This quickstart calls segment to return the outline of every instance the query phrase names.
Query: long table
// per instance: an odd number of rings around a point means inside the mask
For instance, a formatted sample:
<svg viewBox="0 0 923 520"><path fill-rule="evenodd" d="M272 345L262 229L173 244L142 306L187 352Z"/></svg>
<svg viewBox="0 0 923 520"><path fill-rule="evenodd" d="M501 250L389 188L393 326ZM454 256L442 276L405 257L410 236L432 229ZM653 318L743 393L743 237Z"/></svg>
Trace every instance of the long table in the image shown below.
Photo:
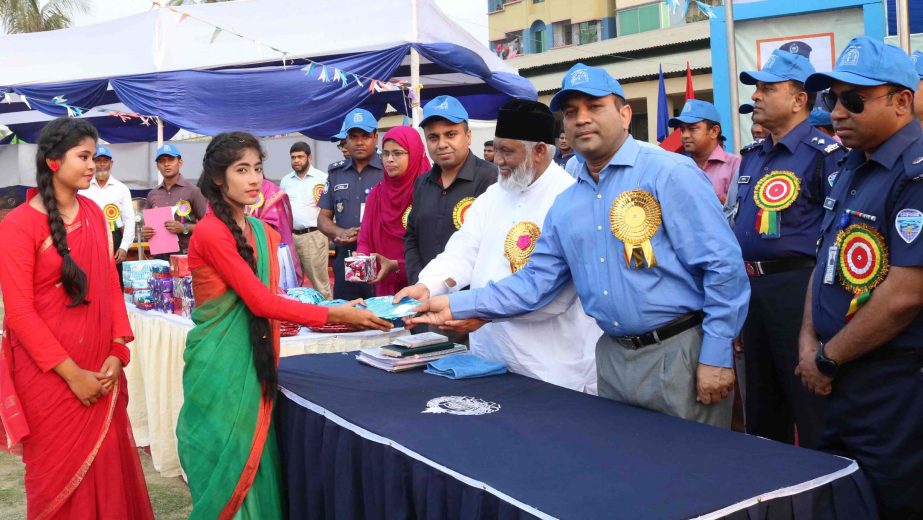
<svg viewBox="0 0 923 520"><path fill-rule="evenodd" d="M421 371L392 374L359 364L352 355L330 354L282 359L279 378L282 391L276 423L287 485L290 518L577 518L676 519L680 518L795 519L845 518L858 520L877 518L873 496L863 473L852 460L703 425L573 391L514 374L457 381L425 374Z"/></svg>
<svg viewBox="0 0 923 520"><path fill-rule="evenodd" d="M191 320L154 311L141 310L129 305L128 315L136 340L130 345L132 360L125 369L129 394L128 411L136 446L149 446L154 468L166 477L180 476L182 472L178 456L175 429L178 415L183 403L182 375L184 366L183 356L187 333L194 327ZM367 331L343 334L330 334L314 333L303 328L298 335L281 339L280 356L284 356L352 351L390 343L393 338L409 334L405 329L396 329L389 332Z"/></svg>

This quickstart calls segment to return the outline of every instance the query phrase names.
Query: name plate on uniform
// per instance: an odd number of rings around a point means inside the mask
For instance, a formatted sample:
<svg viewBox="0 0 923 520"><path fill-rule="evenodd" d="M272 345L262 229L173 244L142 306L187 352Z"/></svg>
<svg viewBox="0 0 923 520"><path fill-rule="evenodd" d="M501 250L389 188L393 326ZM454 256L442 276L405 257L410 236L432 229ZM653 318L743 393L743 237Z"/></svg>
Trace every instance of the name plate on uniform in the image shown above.
<svg viewBox="0 0 923 520"><path fill-rule="evenodd" d="M824 202L823 207L828 210L832 211L834 209L836 202L836 200L832 198L828 197L826 197Z"/></svg>
<svg viewBox="0 0 923 520"><path fill-rule="evenodd" d="M751 177L749 176L740 176L738 180L738 184L748 184L750 181Z"/></svg>

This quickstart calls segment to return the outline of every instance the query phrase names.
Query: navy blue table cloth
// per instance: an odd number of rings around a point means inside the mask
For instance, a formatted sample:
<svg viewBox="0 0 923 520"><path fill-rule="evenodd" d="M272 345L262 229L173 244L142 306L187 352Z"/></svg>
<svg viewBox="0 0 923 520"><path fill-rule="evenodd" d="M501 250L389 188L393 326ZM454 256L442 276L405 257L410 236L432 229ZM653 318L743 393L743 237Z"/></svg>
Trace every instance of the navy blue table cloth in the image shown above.
<svg viewBox="0 0 923 520"><path fill-rule="evenodd" d="M328 354L282 358L279 376L281 389L276 426L284 468L291 519L498 518L620 518L633 519L732 518L857 519L876 518L874 499L868 484L854 461L674 418L512 374L468 380L451 380L415 372L391 374L357 363L354 354ZM480 415L456 415L446 410L476 413Z"/></svg>

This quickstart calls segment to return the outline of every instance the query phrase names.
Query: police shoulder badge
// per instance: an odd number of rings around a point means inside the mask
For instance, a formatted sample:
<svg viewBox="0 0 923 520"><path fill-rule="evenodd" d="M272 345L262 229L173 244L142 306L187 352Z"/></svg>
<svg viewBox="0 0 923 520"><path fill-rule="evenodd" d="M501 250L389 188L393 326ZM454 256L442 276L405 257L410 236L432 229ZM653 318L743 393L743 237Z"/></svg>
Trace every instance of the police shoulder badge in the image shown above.
<svg viewBox="0 0 923 520"><path fill-rule="evenodd" d="M475 197L465 197L458 202L454 207L452 215L453 223L456 229L460 229L464 222L466 214L471 205L475 201Z"/></svg>
<svg viewBox="0 0 923 520"><path fill-rule="evenodd" d="M508 232L504 244L504 255L509 259L511 271L514 273L521 269L527 264L534 249L536 243L541 234L539 226L532 222L525 221L515 224Z"/></svg>
<svg viewBox="0 0 923 520"><path fill-rule="evenodd" d="M759 210L756 217L755 228L760 234L762 238L780 238L780 212L790 207L800 195L801 181L793 171L776 170L771 172L760 179L754 187L754 200Z"/></svg>
<svg viewBox="0 0 923 520"><path fill-rule="evenodd" d="M120 218L121 214L120 209L117 204L108 204L103 207L104 216L109 225L110 229L113 231L117 228L116 223Z"/></svg>
<svg viewBox="0 0 923 520"><path fill-rule="evenodd" d="M650 268L656 266L656 260L650 240L659 228L661 224L661 207L654 197L646 191L638 189L624 192L615 200L611 207L610 214L610 226L614 236L623 242L625 250L625 260L629 268Z"/></svg>
<svg viewBox="0 0 923 520"><path fill-rule="evenodd" d="M411 212L412 208L412 204L406 208L406 209L402 215L401 220L402 225L405 230L408 228L409 216Z"/></svg>
<svg viewBox="0 0 923 520"><path fill-rule="evenodd" d="M900 237L908 244L912 243L921 233L923 229L923 212L915 209L907 208L899 211L896 216L895 221L895 227Z"/></svg>
<svg viewBox="0 0 923 520"><path fill-rule="evenodd" d="M840 231L836 238L836 245L840 252L837 264L838 277L843 287L854 294L845 319L849 321L858 310L870 297L870 292L885 279L889 269L889 263L887 245L882 235L876 230L865 224L853 224Z"/></svg>

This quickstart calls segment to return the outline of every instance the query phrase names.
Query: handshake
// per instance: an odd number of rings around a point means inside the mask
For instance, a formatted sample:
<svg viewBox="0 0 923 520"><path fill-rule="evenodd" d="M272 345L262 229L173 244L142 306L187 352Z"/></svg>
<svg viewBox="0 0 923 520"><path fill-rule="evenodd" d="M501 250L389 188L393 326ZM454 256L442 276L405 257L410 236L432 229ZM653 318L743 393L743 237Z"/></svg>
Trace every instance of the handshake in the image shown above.
<svg viewBox="0 0 923 520"><path fill-rule="evenodd" d="M437 326L440 330L466 334L477 330L489 322L475 318L456 320L453 315L449 305L449 299L446 295L431 297L429 289L423 284L419 283L400 290L394 297L395 304L405 297L410 297L423 303L415 309L416 315L405 319L405 324L409 329L421 325L428 325Z"/></svg>

